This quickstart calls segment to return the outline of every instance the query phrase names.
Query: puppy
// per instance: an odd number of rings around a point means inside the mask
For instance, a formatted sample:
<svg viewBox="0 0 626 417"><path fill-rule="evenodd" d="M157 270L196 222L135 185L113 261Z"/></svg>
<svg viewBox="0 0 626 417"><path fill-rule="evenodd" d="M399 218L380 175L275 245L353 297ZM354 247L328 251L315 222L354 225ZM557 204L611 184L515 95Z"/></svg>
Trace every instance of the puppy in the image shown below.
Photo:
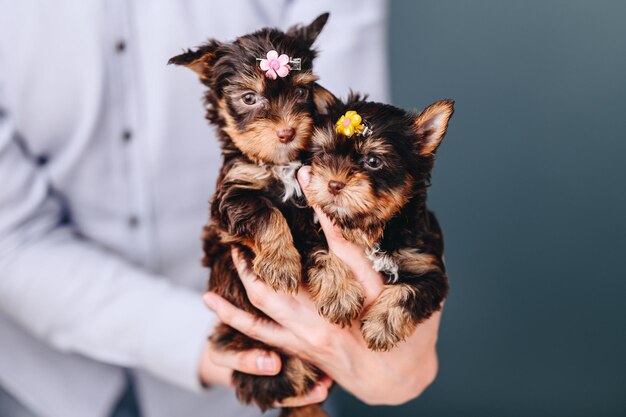
<svg viewBox="0 0 626 417"><path fill-rule="evenodd" d="M224 160L211 204L211 218L203 233L204 249L204 265L211 269L209 288L243 310L267 318L251 304L240 281L230 255L231 245L237 245L251 258L254 272L267 284L277 291L294 293L300 284L302 273L301 254L304 250L303 230L312 228L312 212L297 201L303 194L294 175L309 149L313 126L334 97L315 82L312 66L316 53L312 45L327 21L329 15L324 13L307 26L296 26L285 32L268 28L240 37L229 43L212 40L196 49L171 58L169 62L187 67L195 71L208 89L205 96L208 120L217 127ZM320 371L297 358L278 351L282 361L282 370L277 376L253 376L234 371L233 382L239 399L246 403L254 402L264 410L287 398L305 394L322 375ZM219 325L210 339L218 349L240 351L252 349L275 350L224 325ZM325 415L318 405L283 411L283 415Z"/></svg>
<svg viewBox="0 0 626 417"><path fill-rule="evenodd" d="M386 282L382 293L362 316L362 334L371 350L389 350L412 333L417 324L426 319L439 309L449 289L443 261L442 233L434 216L426 207L427 189L437 149L447 129L448 122L453 113L454 101L447 100L436 102L417 115L389 105L364 101L353 95L340 111L338 120L315 130L312 146L312 170L307 195L310 204L319 206L337 226L346 239L365 248L374 268L383 274ZM321 237L308 262L308 287L321 315L340 325L348 325L362 314L363 293L348 267L329 251Z"/></svg>

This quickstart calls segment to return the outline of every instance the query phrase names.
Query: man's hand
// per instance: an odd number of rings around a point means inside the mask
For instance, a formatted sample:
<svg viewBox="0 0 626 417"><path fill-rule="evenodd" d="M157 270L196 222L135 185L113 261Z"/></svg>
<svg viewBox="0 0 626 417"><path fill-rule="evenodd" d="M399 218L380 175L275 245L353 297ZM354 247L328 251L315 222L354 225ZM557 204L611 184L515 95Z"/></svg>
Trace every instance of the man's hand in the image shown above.
<svg viewBox="0 0 626 417"><path fill-rule="evenodd" d="M281 367L280 357L274 352L255 349L241 352L216 351L208 341L203 351L200 363L200 379L203 384L208 385L216 384L230 386L233 369L248 374L267 376L279 374ZM316 386L303 397L288 398L276 406L294 407L321 402L325 400L332 382L331 378L325 377L320 380Z"/></svg>
<svg viewBox="0 0 626 417"><path fill-rule="evenodd" d="M219 351L215 350L210 342L207 342L202 354L200 366L200 378L203 384L209 385L212 384L231 385L232 370L236 370L244 373L258 375L275 375L281 370L281 363L280 358L275 352L268 352L256 349L242 352L237 352Z"/></svg>
<svg viewBox="0 0 626 417"><path fill-rule="evenodd" d="M351 327L343 328L332 324L320 317L312 300L303 288L295 295L277 293L257 279L244 257L237 251L233 251L233 259L251 302L276 322L266 321L237 308L216 294L208 293L203 297L208 307L215 311L222 321L253 338L305 359L318 367L339 384L366 403L375 404L400 404L418 396L435 378L438 366L436 344L441 312L435 313L430 319L418 326L412 336L389 352L374 352L368 349L361 335L360 325L356 320ZM374 301L382 289L383 281L382 276L372 269L363 249L345 240L322 211L314 207L328 242L329 248L351 268L356 278L364 288L366 307ZM298 178L305 192L311 168L305 167L298 172Z"/></svg>

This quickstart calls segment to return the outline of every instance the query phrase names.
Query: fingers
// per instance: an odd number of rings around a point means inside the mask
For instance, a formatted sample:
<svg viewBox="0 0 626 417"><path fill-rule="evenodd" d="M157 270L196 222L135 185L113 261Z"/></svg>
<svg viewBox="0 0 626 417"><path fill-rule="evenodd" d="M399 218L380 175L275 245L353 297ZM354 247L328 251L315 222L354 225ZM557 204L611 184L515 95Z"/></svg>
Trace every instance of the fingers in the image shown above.
<svg viewBox="0 0 626 417"><path fill-rule="evenodd" d="M307 194L307 188L310 181L311 173L311 166L307 165L303 165L297 172L297 178L304 193Z"/></svg>
<svg viewBox="0 0 626 417"><path fill-rule="evenodd" d="M326 399L333 382L329 377L325 376L324 375L308 393L303 396L295 397L290 397L275 405L277 407L300 407L312 404L320 403Z"/></svg>
<svg viewBox="0 0 626 417"><path fill-rule="evenodd" d="M212 350L210 353L210 358L212 362L219 366L239 371L247 374L260 375L275 375L280 371L281 367L280 357L274 352L270 352L257 349L241 352L225 351L220 351Z"/></svg>
<svg viewBox="0 0 626 417"><path fill-rule="evenodd" d="M300 291L295 297L290 294L276 292L259 279L256 274L252 271L248 262L244 255L235 247L232 250L232 258L240 278L246 289L247 295L251 303L281 325L293 324L297 317L299 322L301 320L302 306L304 291Z"/></svg>
<svg viewBox="0 0 626 417"><path fill-rule="evenodd" d="M312 206L323 230L329 245L341 242L345 242L345 240L338 229L334 225L328 216L317 206ZM311 166L302 166L297 173L297 178L306 197L308 197L307 190L311 174Z"/></svg>
<svg viewBox="0 0 626 417"><path fill-rule="evenodd" d="M317 307L306 290L302 289L295 295L278 293L261 281L250 268L247 259L234 247L232 253L233 260L250 301L254 306L276 321L271 323L287 335L283 340L286 340L285 344L278 345L290 352L301 352L303 343L307 343L329 325L323 317L319 315ZM275 342L268 344L276 346ZM316 329L315 333L312 329Z"/></svg>
<svg viewBox="0 0 626 417"><path fill-rule="evenodd" d="M329 249L347 265L353 272L356 279L363 287L365 300L363 305L367 307L372 304L383 289L383 278L381 274L373 269L371 262L367 257L363 248L346 240L342 235L338 228L334 225L328 216L317 206L313 206L327 241ZM306 196L311 174L311 166L303 166L297 173L298 180Z"/></svg>
<svg viewBox="0 0 626 417"><path fill-rule="evenodd" d="M214 311L222 322L245 334L251 338L265 343L269 345L289 349L293 343L293 336L285 329L277 323L267 320L261 318L239 309L218 295L208 291L203 297L204 301L208 308Z"/></svg>
<svg viewBox="0 0 626 417"><path fill-rule="evenodd" d="M210 342L206 342L201 357L199 372L199 376L203 385L212 385L216 384L228 386L232 386L232 369L217 365L212 358L213 348Z"/></svg>

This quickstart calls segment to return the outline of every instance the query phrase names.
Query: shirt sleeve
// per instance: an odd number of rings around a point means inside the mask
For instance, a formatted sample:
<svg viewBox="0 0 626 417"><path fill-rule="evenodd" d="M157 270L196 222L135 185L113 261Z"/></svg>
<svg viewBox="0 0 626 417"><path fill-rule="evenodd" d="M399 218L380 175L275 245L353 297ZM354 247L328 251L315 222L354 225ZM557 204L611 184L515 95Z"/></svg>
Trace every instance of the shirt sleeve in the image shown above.
<svg viewBox="0 0 626 417"><path fill-rule="evenodd" d="M14 127L3 96L2 79L0 72L0 310L28 331L59 350L78 353L110 364L142 368L171 383L194 390L200 390L198 367L203 346L214 322L213 316L202 305L201 294L173 284L164 278L147 272L77 234L69 224L63 224L64 215L62 201L55 193L41 170L29 155Z"/></svg>
<svg viewBox="0 0 626 417"><path fill-rule="evenodd" d="M387 42L387 24L388 4L386 0L287 0L284 15L280 19L279 25L285 29L295 24L308 24L316 17L325 12L330 12L329 20L315 43L319 55L314 64L314 70L320 77L320 84L340 97L345 97L350 89L356 92L366 93L371 100L387 102L389 98L389 92Z"/></svg>

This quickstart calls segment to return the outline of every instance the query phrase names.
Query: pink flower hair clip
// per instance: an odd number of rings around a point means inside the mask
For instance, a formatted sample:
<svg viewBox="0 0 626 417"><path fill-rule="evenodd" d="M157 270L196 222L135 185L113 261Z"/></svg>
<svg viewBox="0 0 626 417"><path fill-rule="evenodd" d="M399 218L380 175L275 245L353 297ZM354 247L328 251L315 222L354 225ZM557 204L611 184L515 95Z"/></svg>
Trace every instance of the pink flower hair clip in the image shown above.
<svg viewBox="0 0 626 417"><path fill-rule="evenodd" d="M291 70L301 70L301 58L290 58L288 55L284 54L279 55L277 51L272 50L267 53L266 58L257 58L257 61L260 61L260 68L264 71L267 78L274 80L278 77L282 78L287 76Z"/></svg>

